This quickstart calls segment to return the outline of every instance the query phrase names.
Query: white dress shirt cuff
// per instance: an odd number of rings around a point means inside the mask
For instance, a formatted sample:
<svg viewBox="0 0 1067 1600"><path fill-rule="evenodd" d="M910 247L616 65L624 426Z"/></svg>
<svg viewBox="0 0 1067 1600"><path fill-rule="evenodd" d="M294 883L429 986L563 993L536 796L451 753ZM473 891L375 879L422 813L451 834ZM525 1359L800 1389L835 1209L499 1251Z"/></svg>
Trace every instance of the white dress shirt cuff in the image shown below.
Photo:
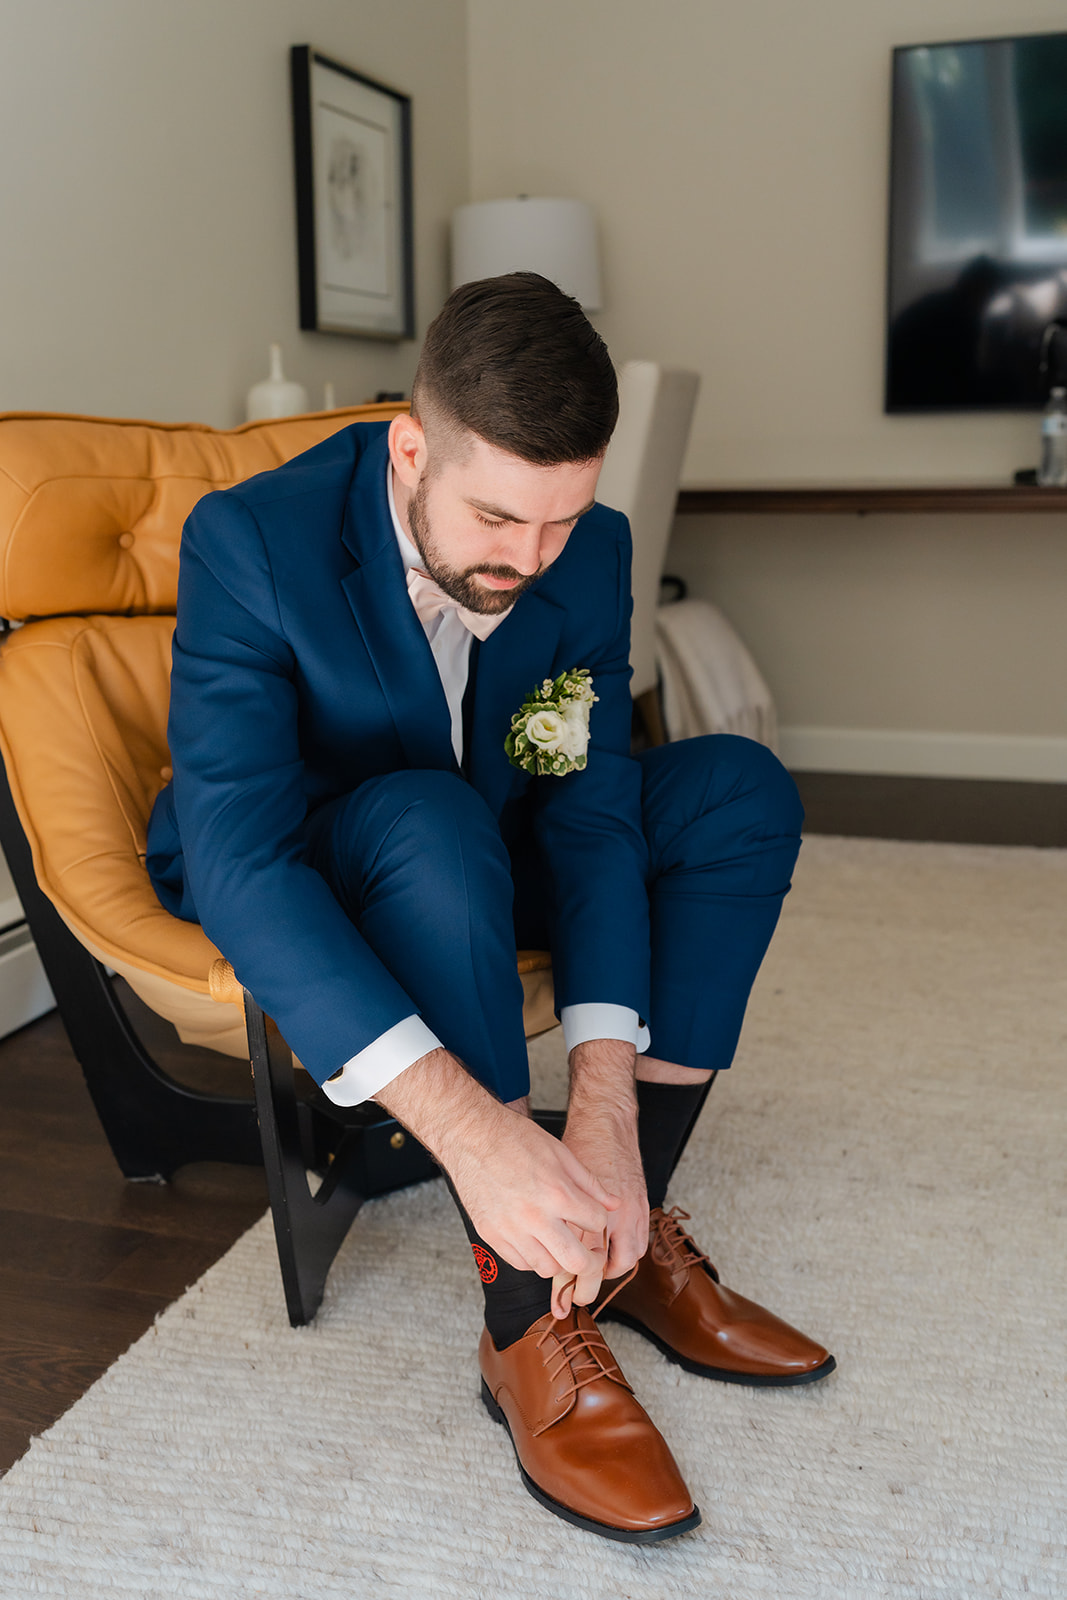
<svg viewBox="0 0 1067 1600"><path fill-rule="evenodd" d="M567 1053L579 1044L600 1038L621 1040L634 1045L638 1054L643 1054L650 1046L650 1033L648 1027L642 1024L637 1012L628 1007L607 1003L582 1003L562 1007L560 1016Z"/></svg>
<svg viewBox="0 0 1067 1600"><path fill-rule="evenodd" d="M394 1025L345 1063L339 1075L322 1085L323 1091L331 1101L341 1106L353 1106L368 1100L383 1087L429 1052L441 1047L441 1042L418 1015L413 1014Z"/></svg>

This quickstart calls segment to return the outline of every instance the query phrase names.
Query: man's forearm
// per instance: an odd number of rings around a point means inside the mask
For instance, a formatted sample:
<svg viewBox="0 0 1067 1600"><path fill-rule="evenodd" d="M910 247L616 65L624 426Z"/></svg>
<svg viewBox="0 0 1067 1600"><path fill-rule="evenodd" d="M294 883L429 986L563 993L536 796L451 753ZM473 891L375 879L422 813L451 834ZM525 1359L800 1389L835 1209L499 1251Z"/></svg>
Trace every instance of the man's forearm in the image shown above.
<svg viewBox="0 0 1067 1600"><path fill-rule="evenodd" d="M429 1052L386 1084L372 1097L417 1137L440 1160L451 1147L475 1144L504 1107L443 1047ZM569 1109L581 1113L606 1112L632 1118L636 1115L635 1052L633 1045L612 1038L585 1042L571 1050Z"/></svg>
<svg viewBox="0 0 1067 1600"><path fill-rule="evenodd" d="M635 1050L633 1044L614 1039L599 1039L577 1045L570 1053L570 1091L564 1140L582 1162L622 1202L608 1223L608 1257L604 1269L606 1277L619 1277L630 1269L645 1251L648 1237L648 1205L637 1133L637 1111L635 1081Z"/></svg>
<svg viewBox="0 0 1067 1600"><path fill-rule="evenodd" d="M474 1078L450 1052L442 1048L431 1051L399 1074L372 1097L402 1123L448 1171L459 1152L476 1148L490 1133L496 1114L506 1109Z"/></svg>

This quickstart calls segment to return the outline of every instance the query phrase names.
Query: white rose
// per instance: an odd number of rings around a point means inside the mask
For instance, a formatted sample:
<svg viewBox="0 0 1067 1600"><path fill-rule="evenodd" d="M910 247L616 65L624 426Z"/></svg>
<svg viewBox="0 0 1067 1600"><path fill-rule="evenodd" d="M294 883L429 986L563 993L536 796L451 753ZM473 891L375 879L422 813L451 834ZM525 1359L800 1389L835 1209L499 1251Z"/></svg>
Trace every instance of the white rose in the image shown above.
<svg viewBox="0 0 1067 1600"><path fill-rule="evenodd" d="M567 727L563 717L555 710L545 710L532 714L528 719L525 726L526 737L534 747L547 753L554 753L560 750L567 733Z"/></svg>
<svg viewBox="0 0 1067 1600"><path fill-rule="evenodd" d="M560 748L563 754L570 759L577 759L586 753L589 737L590 703L583 700L566 703L561 714L565 729Z"/></svg>

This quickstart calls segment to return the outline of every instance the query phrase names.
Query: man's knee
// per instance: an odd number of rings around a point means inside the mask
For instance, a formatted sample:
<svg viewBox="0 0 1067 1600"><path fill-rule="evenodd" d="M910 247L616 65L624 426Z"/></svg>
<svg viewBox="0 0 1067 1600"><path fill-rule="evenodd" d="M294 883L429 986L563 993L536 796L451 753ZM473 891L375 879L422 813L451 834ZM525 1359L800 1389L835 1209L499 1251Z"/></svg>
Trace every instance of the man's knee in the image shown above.
<svg viewBox="0 0 1067 1600"><path fill-rule="evenodd" d="M785 893L799 848L803 809L793 780L772 751L754 741L733 735L710 735L665 746L665 754L656 749L643 758L644 829L649 843L652 874L662 884L665 878L681 873L678 883L692 883L708 872L714 873L716 893L775 895Z"/></svg>
<svg viewBox="0 0 1067 1600"><path fill-rule="evenodd" d="M372 824L391 832L400 829L417 840L422 834L429 838L476 837L486 844L499 839L499 832L491 811L476 790L458 774L440 770L403 770L368 780L356 793Z"/></svg>
<svg viewBox="0 0 1067 1600"><path fill-rule="evenodd" d="M480 899L483 894L510 896L509 859L491 812L476 791L457 774L431 770L412 770L380 775L332 802L310 820L308 832L308 859L327 879L354 915L374 899L412 894L453 898L456 893Z"/></svg>
<svg viewBox="0 0 1067 1600"><path fill-rule="evenodd" d="M776 754L765 745L749 738L732 735L721 735L727 746L716 759L724 768L731 793L748 798L756 806L768 832L799 835L804 819L804 811L795 781Z"/></svg>
<svg viewBox="0 0 1067 1600"><path fill-rule="evenodd" d="M727 807L740 806L772 834L799 834L805 816L795 782L775 753L755 740L732 734L714 734L684 740L649 751L641 757L644 771L643 794L647 821L694 821L699 816Z"/></svg>
<svg viewBox="0 0 1067 1600"><path fill-rule="evenodd" d="M370 781L376 791L365 799L362 852L365 864L365 893L373 885L410 876L426 894L459 892L480 901L485 894L511 896L509 858L493 815L479 794L461 776L441 771L419 770L390 774ZM373 861L367 862L367 844L373 842Z"/></svg>

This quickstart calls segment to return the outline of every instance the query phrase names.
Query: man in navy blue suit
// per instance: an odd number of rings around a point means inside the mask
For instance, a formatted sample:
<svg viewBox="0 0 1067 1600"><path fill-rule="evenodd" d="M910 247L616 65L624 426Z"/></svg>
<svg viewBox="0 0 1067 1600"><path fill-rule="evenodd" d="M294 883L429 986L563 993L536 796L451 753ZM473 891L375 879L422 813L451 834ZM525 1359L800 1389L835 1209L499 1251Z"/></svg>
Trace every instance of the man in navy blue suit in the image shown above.
<svg viewBox="0 0 1067 1600"><path fill-rule="evenodd" d="M823 1347L726 1288L666 1201L666 1186L716 1072L730 1066L751 985L776 923L799 845L802 812L793 782L765 747L725 735L630 755L629 532L625 517L594 503L597 478L618 411L615 375L606 348L575 303L536 274L516 273L457 289L427 334L408 416L348 429L280 468L198 503L183 534L169 734L175 778L156 804L149 832L149 869L165 906L201 923L329 1096L344 1105L375 1097L437 1156L455 1193L485 1289L486 1325L479 1352L484 1403L510 1433L526 1487L543 1505L575 1524L630 1543L664 1539L697 1525L699 1514L664 1441L634 1396L591 1312L629 1323L690 1372L721 1381L790 1385L822 1378L835 1364ZM516 947L549 946L572 1078L562 1143L532 1122Z"/></svg>

